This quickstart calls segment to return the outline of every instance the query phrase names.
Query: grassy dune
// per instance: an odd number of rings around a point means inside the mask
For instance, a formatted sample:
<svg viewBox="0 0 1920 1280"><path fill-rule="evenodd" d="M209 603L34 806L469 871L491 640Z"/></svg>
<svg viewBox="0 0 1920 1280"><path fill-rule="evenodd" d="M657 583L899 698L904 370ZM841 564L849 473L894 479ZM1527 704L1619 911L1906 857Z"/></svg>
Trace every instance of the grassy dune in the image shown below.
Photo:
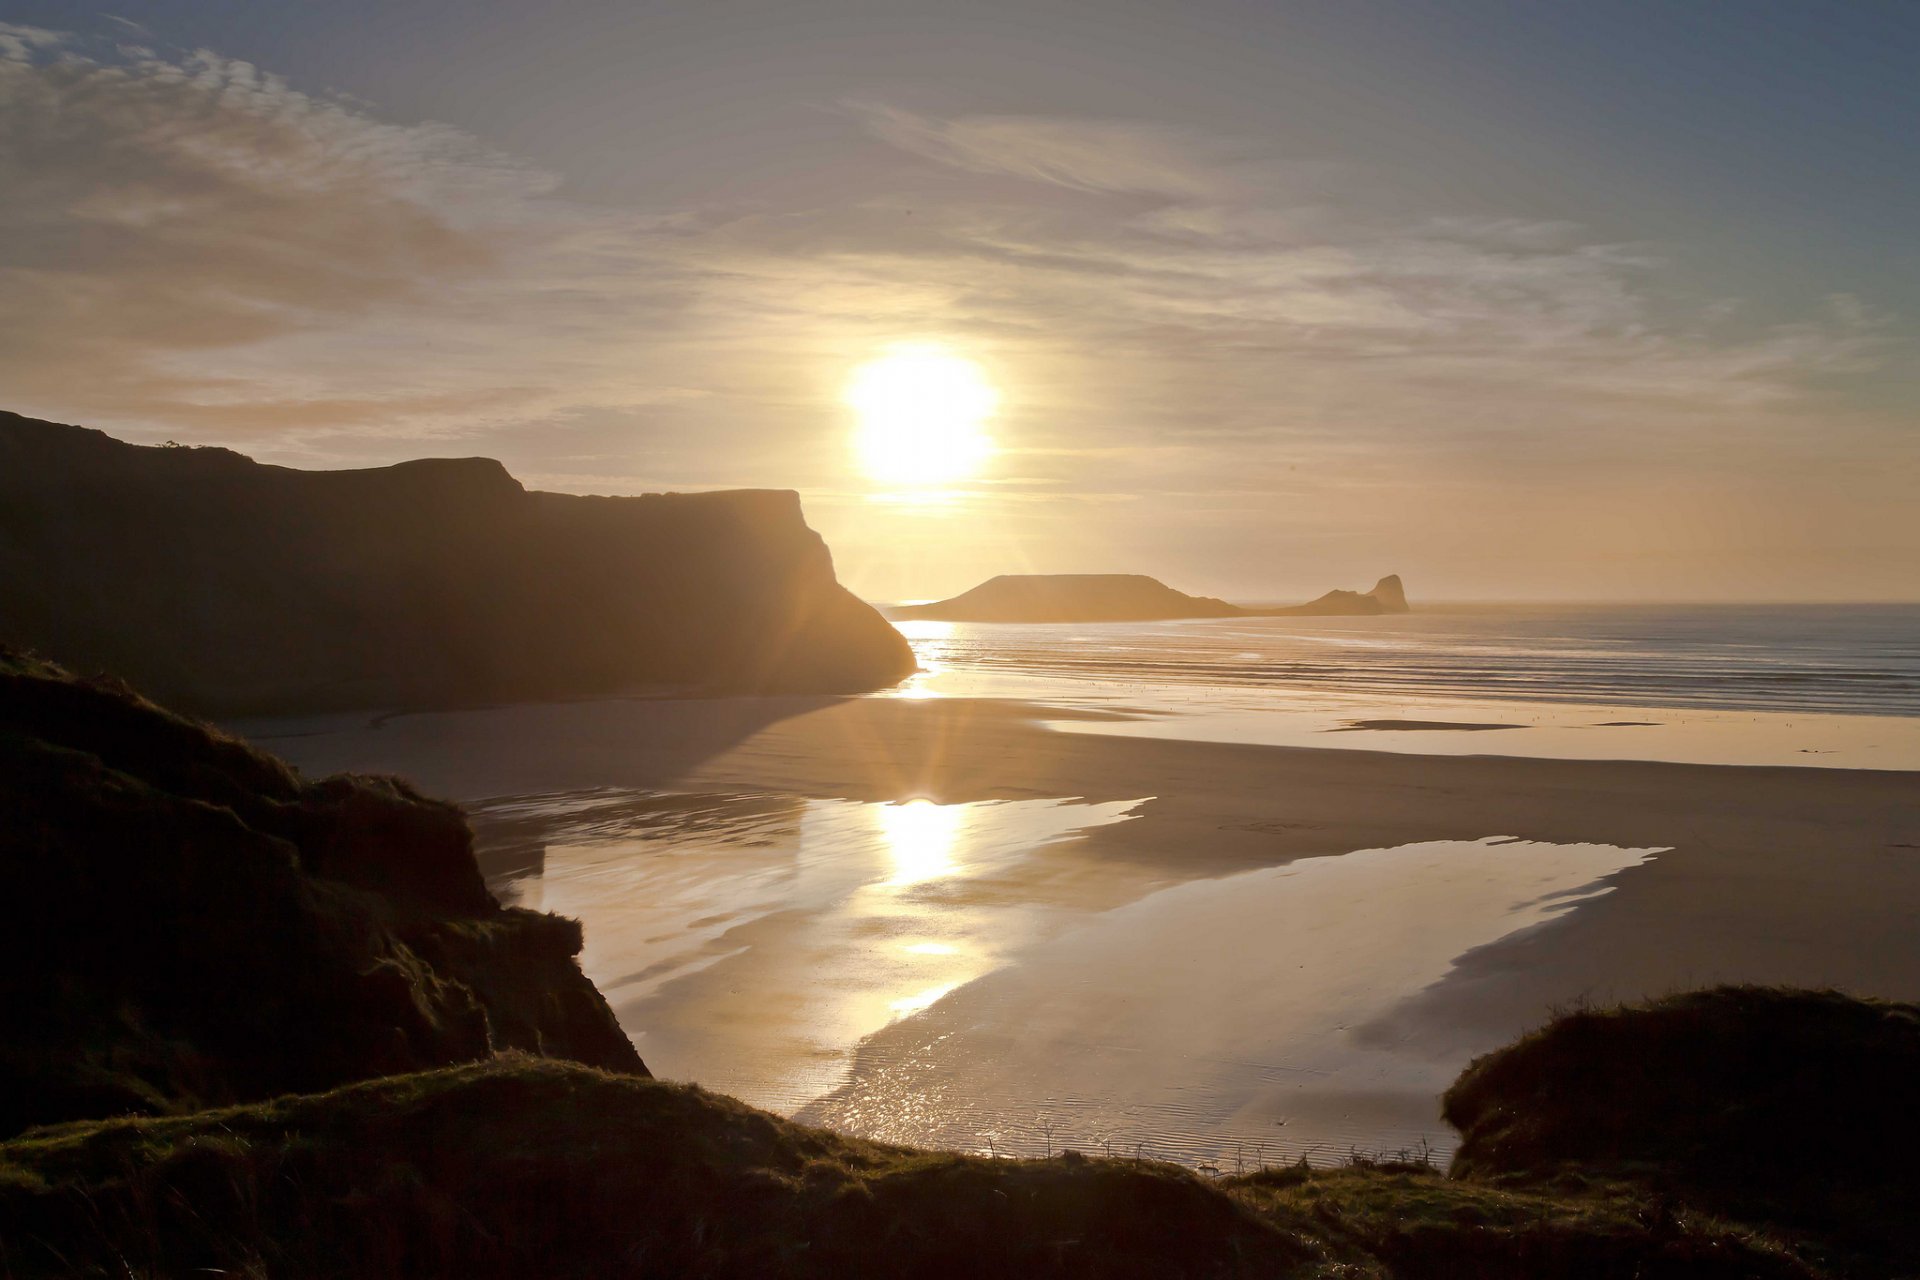
<svg viewBox="0 0 1920 1280"><path fill-rule="evenodd" d="M1195 1276L1802 1276L1815 1274L1762 1232L1684 1210L1660 1209L1628 1188L1557 1196L1454 1181L1419 1166L1275 1170L1212 1182L1174 1166L1062 1155L1050 1160L992 1160L870 1143L793 1124L699 1089L527 1057L511 1057L187 1116L79 1123L42 1129L0 1146L0 1205L10 1274L157 1275L211 1271L263 1276Z"/></svg>

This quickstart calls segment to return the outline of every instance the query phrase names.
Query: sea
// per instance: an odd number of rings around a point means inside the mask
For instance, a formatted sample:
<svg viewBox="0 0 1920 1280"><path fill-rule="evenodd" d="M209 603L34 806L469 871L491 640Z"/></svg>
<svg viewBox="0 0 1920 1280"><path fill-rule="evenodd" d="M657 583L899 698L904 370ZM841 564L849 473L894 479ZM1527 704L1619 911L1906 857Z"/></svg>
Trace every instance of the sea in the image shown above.
<svg viewBox="0 0 1920 1280"><path fill-rule="evenodd" d="M1920 769L1920 605L1526 605L1462 604L1380 617L1215 619L1092 625L901 622L923 669L892 696L1004 696L1072 710L1115 712L1127 718L1057 723L1064 730L1317 747L1735 764Z"/></svg>
<svg viewBox="0 0 1920 1280"><path fill-rule="evenodd" d="M900 623L928 671L1078 681L1094 687L1172 693L1188 705L1204 697L1193 690L1284 696L1346 694L1380 698L1489 700L1878 716L1920 717L1920 604L1844 604L1840 605L1455 605L1401 615L1346 618L1260 617L1139 623L1007 625L921 622Z"/></svg>

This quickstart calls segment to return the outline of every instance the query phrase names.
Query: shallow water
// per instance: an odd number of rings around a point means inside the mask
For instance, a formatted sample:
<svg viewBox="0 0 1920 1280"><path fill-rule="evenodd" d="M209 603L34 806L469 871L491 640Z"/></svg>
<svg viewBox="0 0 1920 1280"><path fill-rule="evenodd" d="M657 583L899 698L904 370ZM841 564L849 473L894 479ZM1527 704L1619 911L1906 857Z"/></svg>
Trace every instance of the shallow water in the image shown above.
<svg viewBox="0 0 1920 1280"><path fill-rule="evenodd" d="M1146 623L1010 625L908 622L898 624L914 646L923 671L890 695L911 698L997 696L1079 712L1050 726L1065 731L1323 748L1810 767L1920 770L1920 605L1847 606L1509 607L1377 617L1204 619ZM1089 709L1121 713L1116 718L1088 719Z"/></svg>
<svg viewBox="0 0 1920 1280"><path fill-rule="evenodd" d="M1351 618L1237 618L1101 624L898 623L930 670L1073 679L1151 691L1197 686L1278 692L1363 695L1388 701L1547 702L1812 714L1920 717L1920 605L1567 606L1436 607L1405 615Z"/></svg>
<svg viewBox="0 0 1920 1280"><path fill-rule="evenodd" d="M582 919L588 942L581 961L652 1068L787 1113L841 1083L859 1041L1003 964L1090 896L1075 880L1105 878L1048 855L1062 840L1088 827L1125 820L1136 802L995 801L940 806L921 800L889 804L752 795L679 795L603 790L496 800L472 807L486 871L504 900Z"/></svg>
<svg viewBox="0 0 1920 1280"><path fill-rule="evenodd" d="M801 1113L803 1119L891 1140L1040 1154L1046 1142L1213 1164L1451 1147L1436 1098L1480 1046L1377 1043L1368 1026L1447 974L1456 956L1536 927L1609 890L1604 877L1660 852L1489 838L1367 850L1171 887L1092 919L1024 954L1019 961L866 1043L849 1084Z"/></svg>
<svg viewBox="0 0 1920 1280"><path fill-rule="evenodd" d="M489 875L505 898L582 918L589 944L582 960L657 1075L693 1081L813 1123L902 1142L1029 1153L1066 1145L1216 1164L1447 1145L1435 1098L1476 1046L1375 1043L1365 1029L1436 981L1468 950L1550 922L1608 889L1604 878L1658 851L1503 840L1431 842L1308 860L1216 879L1168 882L1164 870L1093 858L1077 835L1136 813L1152 799L1096 805L1070 800L878 804L749 795L685 796L603 790L497 800L475 808Z"/></svg>

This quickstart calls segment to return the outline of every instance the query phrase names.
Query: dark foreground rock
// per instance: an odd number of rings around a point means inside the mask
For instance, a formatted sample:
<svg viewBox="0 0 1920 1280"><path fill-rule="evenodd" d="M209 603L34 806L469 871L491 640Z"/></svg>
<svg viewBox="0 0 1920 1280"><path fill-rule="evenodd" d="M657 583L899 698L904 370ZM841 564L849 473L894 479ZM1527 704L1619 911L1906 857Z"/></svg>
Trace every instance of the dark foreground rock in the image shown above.
<svg viewBox="0 0 1920 1280"><path fill-rule="evenodd" d="M1472 1064L1444 1096L1445 1118L1464 1135L1453 1172L1466 1178L1529 1185L1605 1180L1632 1182L1665 1199L1811 1236L1851 1267L1920 1266L1920 1102L1920 1005L1862 1000L1835 992L1723 986L1620 1008L1575 1012Z"/></svg>
<svg viewBox="0 0 1920 1280"><path fill-rule="evenodd" d="M232 716L340 709L382 709L612 694L665 685L729 691L855 692L894 683L915 667L908 645L884 619L837 584L827 547L804 522L797 495L784 490L592 498L527 491L491 459L433 459L361 471L309 472L258 464L226 449L139 448L94 431L0 413L0 641L31 647L80 671L111 670L166 703L198 714Z"/></svg>
<svg viewBox="0 0 1920 1280"><path fill-rule="evenodd" d="M575 959L583 941L576 921L497 905L481 881L463 814L390 778L340 777L305 783L283 764L203 725L168 714L117 684L85 681L14 651L0 649L0 866L11 909L0 939L0 1135L48 1121L136 1112L173 1112L484 1058L509 1047L637 1073L645 1068Z"/></svg>

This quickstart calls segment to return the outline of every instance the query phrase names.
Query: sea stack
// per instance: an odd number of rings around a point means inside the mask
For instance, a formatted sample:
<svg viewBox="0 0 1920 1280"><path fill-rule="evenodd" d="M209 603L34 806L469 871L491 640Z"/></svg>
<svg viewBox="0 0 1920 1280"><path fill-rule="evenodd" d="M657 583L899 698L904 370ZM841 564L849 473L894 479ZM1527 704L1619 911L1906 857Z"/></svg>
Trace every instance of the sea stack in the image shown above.
<svg viewBox="0 0 1920 1280"><path fill-rule="evenodd" d="M1383 613L1406 613L1410 611L1401 580L1397 574L1389 574L1378 581L1368 594L1381 604Z"/></svg>

